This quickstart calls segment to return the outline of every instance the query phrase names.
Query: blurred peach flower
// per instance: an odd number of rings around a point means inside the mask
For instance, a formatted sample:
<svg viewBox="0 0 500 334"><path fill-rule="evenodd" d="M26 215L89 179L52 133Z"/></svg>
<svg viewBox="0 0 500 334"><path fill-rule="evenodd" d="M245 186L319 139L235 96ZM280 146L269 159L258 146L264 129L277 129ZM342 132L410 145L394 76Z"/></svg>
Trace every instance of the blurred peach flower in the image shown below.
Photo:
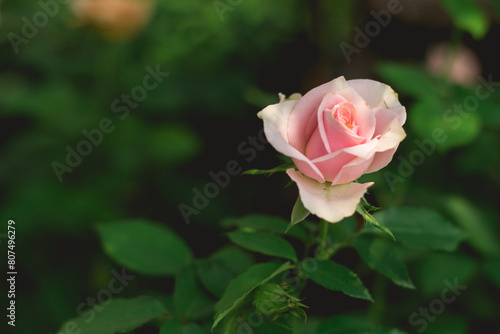
<svg viewBox="0 0 500 334"><path fill-rule="evenodd" d="M71 7L73 12L81 24L91 26L97 28L104 36L114 39L121 39L130 37L137 33L150 19L153 5L152 0L72 0Z"/></svg>

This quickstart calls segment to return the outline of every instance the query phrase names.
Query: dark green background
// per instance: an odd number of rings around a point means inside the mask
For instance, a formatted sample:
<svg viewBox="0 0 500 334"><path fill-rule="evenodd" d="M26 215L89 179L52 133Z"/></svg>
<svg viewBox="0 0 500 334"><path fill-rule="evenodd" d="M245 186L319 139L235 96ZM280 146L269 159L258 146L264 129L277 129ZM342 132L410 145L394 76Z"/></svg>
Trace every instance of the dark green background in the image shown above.
<svg viewBox="0 0 500 334"><path fill-rule="evenodd" d="M347 1L245 0L219 17L211 0L158 1L149 24L132 39L116 41L103 38L96 30L75 26L69 7L61 4L59 12L15 53L8 37L11 32L22 35L23 17L31 18L41 8L31 0L4 1L1 5L0 42L0 208L3 233L8 219L16 220L17 321L12 333L55 333L63 321L76 316L77 305L107 285L113 268L120 268L105 256L94 229L95 223L128 218L144 218L158 221L177 231L191 247L197 257L203 257L229 242L219 224L223 218L258 212L288 218L297 194L295 185L284 189L288 176L237 176L186 225L177 205L192 205L194 187L200 190L211 180L209 173L223 171L229 161L236 160L243 169L272 168L280 163L270 145L251 154L248 136L257 136L263 125L255 114L268 104L277 102L277 93L305 92L342 74L348 79L369 78L387 82L397 91L409 114L406 138L389 167L362 179L377 182L370 190L369 200L383 208L403 204L431 206L470 234L469 240L452 254L407 261L418 290L412 292L390 284L374 306L342 296L306 290L310 316L328 316L372 308L371 314L385 325L413 331L408 322L409 315L438 295L444 278L462 277L469 289L430 326L427 333L463 333L494 325L498 317L499 284L498 249L498 194L500 179L499 88L450 136L454 138L433 153L392 191L386 182L384 172L398 173L399 156L407 159L417 147L414 140L424 140L429 128L444 127L442 112L471 95L475 86L464 88L426 74L423 65L428 48L439 41L461 43L475 50L483 66L483 77L499 80L499 3L492 1L482 7L487 28L484 35L474 37L456 28L439 3L426 9L441 12L441 16L406 8L348 63L340 50L340 42L354 44L354 29L374 20L368 12L385 8L384 2ZM64 163L68 145L74 149L85 137L81 131L95 129L103 118L110 118L115 127L76 168L59 182L51 165L55 161ZM142 83L148 66L170 73L123 121L111 108L111 103ZM174 280L138 277L119 297L136 296L154 287L170 294ZM360 263L354 252L340 254L345 264ZM367 273L367 287L389 282ZM411 21L405 11L412 11L417 18ZM2 253L6 253L6 239L2 239ZM331 298L326 309L324 298Z"/></svg>

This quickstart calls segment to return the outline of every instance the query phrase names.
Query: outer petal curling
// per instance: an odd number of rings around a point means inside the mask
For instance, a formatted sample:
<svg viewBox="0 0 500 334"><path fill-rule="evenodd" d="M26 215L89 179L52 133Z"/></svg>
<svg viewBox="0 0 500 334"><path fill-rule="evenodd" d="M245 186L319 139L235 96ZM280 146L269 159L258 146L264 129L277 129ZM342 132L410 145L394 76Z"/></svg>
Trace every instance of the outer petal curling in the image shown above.
<svg viewBox="0 0 500 334"><path fill-rule="evenodd" d="M368 188L375 183L371 182L362 184L356 183L349 183L333 186L326 183L320 183L307 177L293 169L288 169L287 172L291 179L296 182L299 189L299 194L305 208L317 216L331 223L339 222L344 218L353 215L357 205Z"/></svg>
<svg viewBox="0 0 500 334"><path fill-rule="evenodd" d="M368 104L372 108L388 108L395 112L398 116L401 126L406 122L406 113L405 109L398 100L398 94L389 86L374 80L364 79L347 80L348 85L355 89Z"/></svg>
<svg viewBox="0 0 500 334"><path fill-rule="evenodd" d="M397 147L395 147L395 148L381 152L377 152L374 157L370 165L367 169L365 173L370 173L375 172L388 165L390 161L392 161L394 155L397 149Z"/></svg>
<svg viewBox="0 0 500 334"><path fill-rule="evenodd" d="M317 167L303 154L289 144L287 131L288 127L288 121L291 113L298 101L296 100L291 100L272 105L267 107L257 114L264 122L264 130L267 139L274 148L281 153L294 159L305 163L311 172L309 176L320 182L325 182L324 177Z"/></svg>
<svg viewBox="0 0 500 334"><path fill-rule="evenodd" d="M316 114L324 96L328 93L335 92L348 87L345 78L342 76L315 88L306 93L299 101L290 116L289 123L288 134L291 139L289 143L299 151L304 152L308 141L317 126L316 119Z"/></svg>
<svg viewBox="0 0 500 334"><path fill-rule="evenodd" d="M381 135L379 139L379 143L376 149L376 151L380 152L388 150L398 146L401 141L407 136L404 130L397 119L393 119L389 124L387 124L385 129Z"/></svg>

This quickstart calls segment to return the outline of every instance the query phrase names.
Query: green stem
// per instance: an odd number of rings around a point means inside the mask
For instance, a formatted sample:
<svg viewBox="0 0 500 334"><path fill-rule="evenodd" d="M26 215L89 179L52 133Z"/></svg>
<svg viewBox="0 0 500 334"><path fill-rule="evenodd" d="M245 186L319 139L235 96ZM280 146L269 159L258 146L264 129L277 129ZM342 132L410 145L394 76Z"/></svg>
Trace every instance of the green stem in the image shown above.
<svg viewBox="0 0 500 334"><path fill-rule="evenodd" d="M367 316L370 321L375 324L380 325L384 314L385 306L385 299L388 282L386 278L379 274L378 274L375 279L373 290L373 298L375 301L371 306L369 310Z"/></svg>

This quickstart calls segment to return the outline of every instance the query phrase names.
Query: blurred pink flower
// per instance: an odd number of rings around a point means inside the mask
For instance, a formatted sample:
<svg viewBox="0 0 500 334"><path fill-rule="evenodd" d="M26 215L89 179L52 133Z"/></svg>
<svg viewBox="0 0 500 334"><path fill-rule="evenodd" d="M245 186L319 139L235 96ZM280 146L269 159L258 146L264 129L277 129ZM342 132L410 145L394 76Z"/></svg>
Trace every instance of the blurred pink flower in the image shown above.
<svg viewBox="0 0 500 334"><path fill-rule="evenodd" d="M481 65L479 60L475 53L471 49L461 46L454 48L446 43L440 43L430 48L426 57L426 66L429 72L435 75L443 75L453 82L464 85L470 85L474 84L481 73Z"/></svg>

